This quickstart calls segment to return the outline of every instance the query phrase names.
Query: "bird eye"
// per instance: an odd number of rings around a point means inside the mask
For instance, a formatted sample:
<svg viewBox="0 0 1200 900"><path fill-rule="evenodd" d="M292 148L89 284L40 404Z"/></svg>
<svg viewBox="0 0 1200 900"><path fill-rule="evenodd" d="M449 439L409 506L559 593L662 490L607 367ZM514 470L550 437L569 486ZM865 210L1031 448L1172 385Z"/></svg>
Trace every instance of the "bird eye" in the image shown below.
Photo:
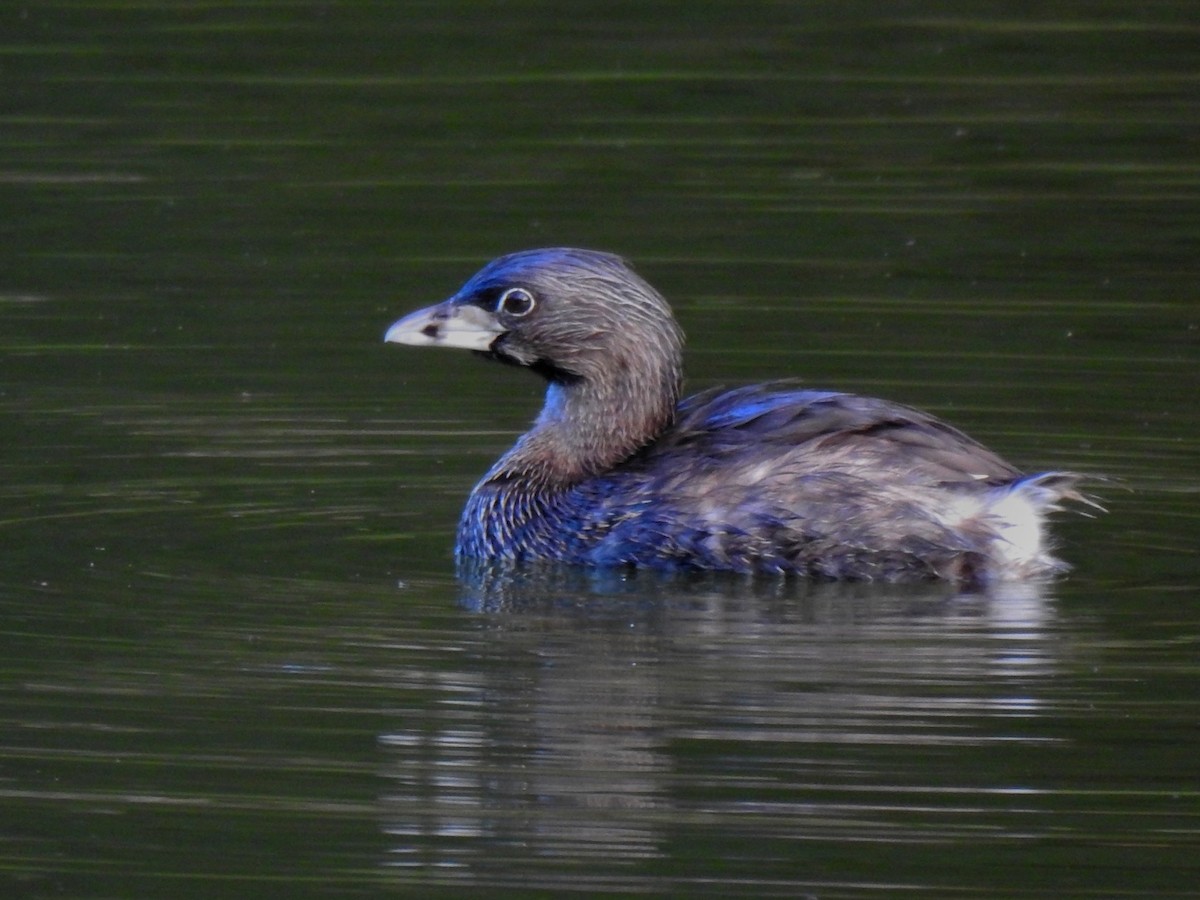
<svg viewBox="0 0 1200 900"><path fill-rule="evenodd" d="M504 291L497 302L497 311L505 313L514 317L522 317L527 315L534 309L536 302L532 294L523 288L515 287Z"/></svg>

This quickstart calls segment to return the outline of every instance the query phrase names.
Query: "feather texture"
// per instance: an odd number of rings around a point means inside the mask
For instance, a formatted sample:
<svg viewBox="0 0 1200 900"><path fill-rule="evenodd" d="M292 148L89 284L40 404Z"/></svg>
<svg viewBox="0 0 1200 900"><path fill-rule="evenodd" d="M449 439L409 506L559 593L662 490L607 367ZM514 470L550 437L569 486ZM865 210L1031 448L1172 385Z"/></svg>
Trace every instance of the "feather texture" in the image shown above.
<svg viewBox="0 0 1200 900"><path fill-rule="evenodd" d="M1058 471L1026 476L982 445L931 415L883 400L775 383L702 393L680 402L682 336L665 300L616 256L581 250L549 249L514 254L491 262L446 303L412 314L391 327L387 339L416 344L444 342L443 334L494 359L531 368L548 379L547 403L533 426L473 489L458 528L459 557L514 560L549 559L584 565L717 569L754 573L793 573L820 578L894 581L941 578L971 585L1052 575L1067 568L1047 548L1044 518L1066 501L1081 500L1078 475Z"/></svg>

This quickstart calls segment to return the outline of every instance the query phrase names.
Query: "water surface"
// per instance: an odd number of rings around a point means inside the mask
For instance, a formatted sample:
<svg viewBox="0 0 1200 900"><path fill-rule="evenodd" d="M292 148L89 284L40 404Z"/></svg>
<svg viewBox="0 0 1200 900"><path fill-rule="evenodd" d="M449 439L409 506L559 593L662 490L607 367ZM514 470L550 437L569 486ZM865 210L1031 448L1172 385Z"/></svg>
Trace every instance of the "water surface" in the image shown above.
<svg viewBox="0 0 1200 900"><path fill-rule="evenodd" d="M1022 15L990 3L764 4L751 16L729 4L546 7L540 4L36 4L7 15L0 37L0 348L2 570L0 574L0 880L6 896L461 895L597 892L826 897L1194 897L1200 832L1200 769L1196 764L1200 456L1195 16L1188 3L1045 5ZM1064 519L1058 531L1075 574L1059 583L964 598L946 590L551 572L488 584L456 578L449 546L468 487L535 414L538 384L463 356L382 346L382 329L402 312L444 297L491 255L541 244L578 244L623 252L671 299L688 334L691 388L783 377L889 397L939 412L1024 467L1104 472L1106 516Z"/></svg>

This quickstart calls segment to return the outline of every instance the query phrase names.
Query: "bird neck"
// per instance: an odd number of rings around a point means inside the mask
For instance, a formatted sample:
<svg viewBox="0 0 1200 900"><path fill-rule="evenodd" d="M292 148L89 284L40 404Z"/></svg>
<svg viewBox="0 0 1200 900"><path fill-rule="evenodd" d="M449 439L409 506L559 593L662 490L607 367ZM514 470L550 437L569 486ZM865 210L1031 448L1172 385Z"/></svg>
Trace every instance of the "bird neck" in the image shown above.
<svg viewBox="0 0 1200 900"><path fill-rule="evenodd" d="M602 377L585 377L553 381L548 385L545 404L533 427L500 459L485 481L515 481L539 492L568 488L587 478L612 469L659 436L673 421L682 383L677 365L630 365L619 362L606 366Z"/></svg>

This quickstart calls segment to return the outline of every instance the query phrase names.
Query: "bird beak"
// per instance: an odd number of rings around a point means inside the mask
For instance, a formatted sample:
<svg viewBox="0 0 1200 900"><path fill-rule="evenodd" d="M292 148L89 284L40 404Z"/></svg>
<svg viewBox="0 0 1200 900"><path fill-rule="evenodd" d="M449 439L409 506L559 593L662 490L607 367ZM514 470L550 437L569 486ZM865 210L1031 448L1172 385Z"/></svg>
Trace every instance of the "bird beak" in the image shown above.
<svg viewBox="0 0 1200 900"><path fill-rule="evenodd" d="M385 342L419 346L436 346L466 349L487 352L497 337L506 330L491 313L477 306L448 300L440 304L410 313L390 326L384 337Z"/></svg>

